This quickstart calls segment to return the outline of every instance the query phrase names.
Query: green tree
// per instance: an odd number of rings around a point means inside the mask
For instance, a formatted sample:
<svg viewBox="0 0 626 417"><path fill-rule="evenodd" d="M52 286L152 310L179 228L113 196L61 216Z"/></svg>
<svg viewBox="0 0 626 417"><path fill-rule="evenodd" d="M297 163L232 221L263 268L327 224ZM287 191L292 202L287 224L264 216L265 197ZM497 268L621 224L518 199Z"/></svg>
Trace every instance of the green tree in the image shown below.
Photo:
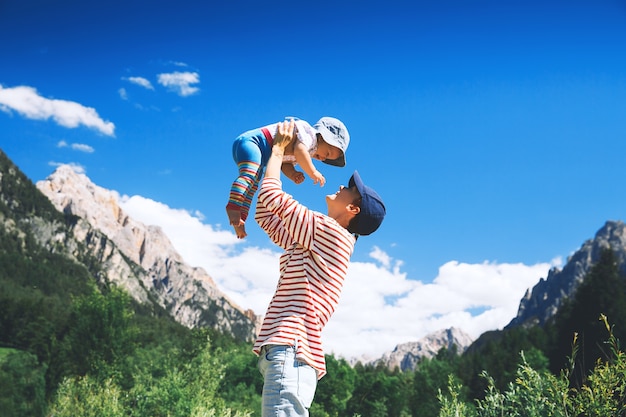
<svg viewBox="0 0 626 417"><path fill-rule="evenodd" d="M122 401L123 395L120 389L111 378L101 381L88 375L83 377L71 378L66 378L60 385L57 393L55 402L51 405L49 415L56 417L123 417L127 416Z"/></svg>
<svg viewBox="0 0 626 417"><path fill-rule="evenodd" d="M252 351L252 347L247 344L241 344L237 346L231 346L227 348L220 348L215 351L215 355L219 357L221 363L224 368L224 375L220 382L218 389L219 394L230 408L241 410L261 410L261 395L263 383L263 379L257 368L258 358Z"/></svg>
<svg viewBox="0 0 626 417"><path fill-rule="evenodd" d="M352 396L355 386L356 376L356 371L343 359L337 359L331 355L325 355L326 363L327 373L318 383L313 404L311 408L311 414L316 416L321 415L332 417L341 417L346 416L347 403Z"/></svg>
<svg viewBox="0 0 626 417"><path fill-rule="evenodd" d="M69 332L64 342L67 358L66 363L72 366L74 375L84 375L90 371L97 371L102 366L112 364L132 352L135 348L134 341L136 329L130 325L133 312L130 308L130 299L128 294L116 287L112 287L106 295L96 291L85 297L78 297L73 304L73 311L69 323L70 327Z"/></svg>
<svg viewBox="0 0 626 417"><path fill-rule="evenodd" d="M251 413L244 410L234 411L226 406L217 389L224 374L220 359L211 354L210 348L201 349L191 361L178 349L166 352L151 351L151 361L145 355L141 361L134 361L138 366L135 370L131 387L125 391L120 388L120 382L126 377L113 369L120 363L108 368L109 376L87 374L83 376L65 378L61 384L51 405L51 416L60 417L116 417L120 416L131 417L247 417ZM142 351L138 349L135 354Z"/></svg>
<svg viewBox="0 0 626 417"><path fill-rule="evenodd" d="M456 350L450 352L445 349L441 349L437 356L431 359L425 358L420 361L413 375L413 381L412 390L409 399L410 408L412 415L424 417L435 417L439 414L440 404L437 398L438 392L446 388L450 377L456 375L458 364L458 358L456 355Z"/></svg>
<svg viewBox="0 0 626 417"><path fill-rule="evenodd" d="M550 338L544 329L538 326L529 328L518 327L484 333L464 354L458 366L458 375L470 390L469 396L473 398L481 398L484 394L487 387L485 379L480 376L483 371L487 371L494 379L498 389L504 390L509 383L515 379L521 351L533 352L546 350L550 344ZM536 356L532 356L533 361Z"/></svg>
<svg viewBox="0 0 626 417"><path fill-rule="evenodd" d="M612 328L609 324L606 316L602 315L600 321L609 333L609 338L606 344L611 356L605 360L598 360L593 370L587 379L586 385L581 388L578 395L572 399L583 416L609 416L626 417L626 354L621 350Z"/></svg>
<svg viewBox="0 0 626 417"><path fill-rule="evenodd" d="M224 376L224 369L219 359L211 354L210 350L207 345L192 361L184 363L173 357L171 363L165 367L165 373L155 378L155 374L149 369L144 369L136 379L135 386L130 390L128 407L131 411L130 416L172 417L195 416L214 416L231 415L231 410L227 408L224 401L218 394L218 388L221 380ZM240 416L247 416L249 412L242 410L233 415Z"/></svg>
<svg viewBox="0 0 626 417"><path fill-rule="evenodd" d="M347 404L347 415L358 415L372 417L397 417L405 414L408 407L408 398L410 390L410 379L407 374L403 374L396 369L394 372L388 370L382 365L375 366L356 364L355 369L357 375L353 394Z"/></svg>
<svg viewBox="0 0 626 417"><path fill-rule="evenodd" d="M42 416L46 409L45 388L45 366L40 364L35 356L27 352L4 349L9 353L5 356L0 357L0 409L4 417L37 417Z"/></svg>
<svg viewBox="0 0 626 417"><path fill-rule="evenodd" d="M438 397L441 402L440 417L563 417L578 416L601 417L626 417L626 356L621 349L605 316L600 316L600 322L610 335L606 344L609 348L611 358L597 361L585 382L580 388L570 388L570 367L555 375L547 371L537 371L527 362L524 354L521 363L518 367L515 380L509 383L505 390L500 390L494 380L486 371L481 375L488 381L485 397L476 401L476 407L462 400L460 393L462 387L451 378L447 395L440 392ZM575 360L576 347L570 362Z"/></svg>
<svg viewBox="0 0 626 417"><path fill-rule="evenodd" d="M600 358L607 358L611 355L605 343L605 335L606 331L603 324L597 319L603 314L610 320L623 323L626 318L626 281L619 271L617 260L614 253L611 249L605 249L601 253L599 258L578 288L573 299L560 310L555 319L557 336L555 346L550 355L553 373L568 366L565 358L572 358L572 342L576 334L578 349L572 371L572 384L579 387L584 383L586 376ZM620 328L615 337L623 340L626 335L624 329Z"/></svg>

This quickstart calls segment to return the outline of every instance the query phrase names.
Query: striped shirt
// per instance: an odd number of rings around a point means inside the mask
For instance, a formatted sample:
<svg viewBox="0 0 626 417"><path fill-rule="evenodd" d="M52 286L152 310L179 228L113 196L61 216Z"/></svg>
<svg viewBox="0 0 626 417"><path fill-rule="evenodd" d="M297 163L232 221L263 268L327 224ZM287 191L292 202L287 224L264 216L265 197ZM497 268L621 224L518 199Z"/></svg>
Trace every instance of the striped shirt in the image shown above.
<svg viewBox="0 0 626 417"><path fill-rule="evenodd" d="M261 346L271 344L296 346L296 357L316 369L320 380L325 374L326 370L321 334L324 327L334 312L338 303L355 243L354 236L332 218L306 208L282 190L280 180L273 178L265 178L260 187L255 218L273 242L282 247L285 251L280 258L280 276L276 290L267 310L253 350L259 356Z"/></svg>

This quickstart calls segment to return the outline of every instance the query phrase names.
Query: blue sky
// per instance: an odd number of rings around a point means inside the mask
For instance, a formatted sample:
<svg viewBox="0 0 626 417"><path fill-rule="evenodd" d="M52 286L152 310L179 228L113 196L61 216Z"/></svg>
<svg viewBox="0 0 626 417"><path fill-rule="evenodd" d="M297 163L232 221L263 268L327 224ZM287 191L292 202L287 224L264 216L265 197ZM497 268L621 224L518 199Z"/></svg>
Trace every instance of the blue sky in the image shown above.
<svg viewBox="0 0 626 417"><path fill-rule="evenodd" d="M287 190L310 207L325 212L324 197L346 182L355 169L384 198L389 214L376 234L358 240L351 280L368 286L369 296L352 288L328 331L329 346L350 355L365 348L348 349L340 336L350 325L361 329L353 338L363 347L372 336L378 344L375 353L444 326L457 325L474 335L509 323L524 292L589 238L608 220L624 220L626 197L619 185L626 183L626 4L622 1L403 1L319 2L249 1L205 2L1 0L0 5L0 148L35 182L50 176L57 164L72 164L100 187L116 191L133 216L162 225L187 260L201 266L209 253L224 263L202 265L237 302L261 314L274 281L272 262L265 266L268 280L258 297L253 278L238 288L224 264L255 253L277 253L256 224L248 225L249 239L238 243L228 229L224 206L236 170L230 155L231 142L240 132L294 116L313 122L325 115L342 119L352 135L345 169L317 164L327 180L326 186L284 184ZM193 253L195 231L185 233L165 220L168 214L186 215L209 234L215 252ZM397 317L414 316L415 327L388 329L383 323L355 324L353 314L369 309L379 313L392 309ZM450 306L461 287L468 292L456 310ZM154 205L168 208L155 218L147 214ZM505 302L482 299L494 291ZM428 301L438 305L417 312L413 310Z"/></svg>

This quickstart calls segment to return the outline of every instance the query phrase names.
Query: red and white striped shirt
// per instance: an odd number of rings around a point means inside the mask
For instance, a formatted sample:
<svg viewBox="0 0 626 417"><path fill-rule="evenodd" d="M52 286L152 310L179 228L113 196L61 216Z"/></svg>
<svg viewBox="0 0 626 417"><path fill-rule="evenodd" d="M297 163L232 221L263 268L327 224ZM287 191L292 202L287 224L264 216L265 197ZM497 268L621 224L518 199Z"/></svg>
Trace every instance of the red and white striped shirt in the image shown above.
<svg viewBox="0 0 626 417"><path fill-rule="evenodd" d="M253 350L259 356L262 345L272 344L296 346L296 357L318 370L318 380L325 375L326 369L321 336L322 331L337 306L356 240L353 235L329 216L308 209L282 190L280 179L265 178L261 185L256 210L255 219L273 241L285 250L280 259L280 276L275 293L269 305Z"/></svg>

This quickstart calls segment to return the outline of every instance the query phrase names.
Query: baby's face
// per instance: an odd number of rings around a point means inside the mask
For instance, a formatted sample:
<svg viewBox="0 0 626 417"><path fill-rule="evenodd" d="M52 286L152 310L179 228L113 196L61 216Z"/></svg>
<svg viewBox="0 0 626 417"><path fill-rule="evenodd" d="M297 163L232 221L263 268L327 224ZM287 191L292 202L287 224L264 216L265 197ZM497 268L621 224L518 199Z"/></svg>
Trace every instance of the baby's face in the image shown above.
<svg viewBox="0 0 626 417"><path fill-rule="evenodd" d="M329 144L322 139L321 136L318 136L318 142L317 149L314 154L313 158L321 161L330 160L334 160L341 157L342 153L340 149L334 146Z"/></svg>

